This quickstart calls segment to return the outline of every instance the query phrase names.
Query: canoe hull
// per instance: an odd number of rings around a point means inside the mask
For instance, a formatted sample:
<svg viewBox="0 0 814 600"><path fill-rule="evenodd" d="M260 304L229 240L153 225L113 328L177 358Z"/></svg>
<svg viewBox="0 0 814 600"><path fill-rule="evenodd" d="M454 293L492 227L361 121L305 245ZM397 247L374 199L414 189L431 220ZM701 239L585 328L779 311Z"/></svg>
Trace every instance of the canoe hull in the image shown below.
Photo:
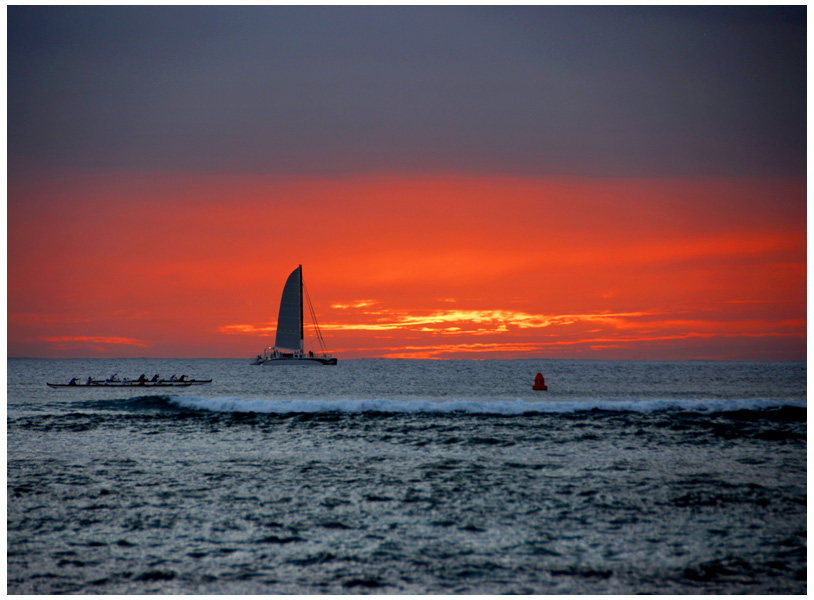
<svg viewBox="0 0 814 600"><path fill-rule="evenodd" d="M45 383L50 388L148 388L165 388L188 387L195 385L202 385L211 383L211 380L190 381L182 382L110 382L96 382L89 384L69 384Z"/></svg>

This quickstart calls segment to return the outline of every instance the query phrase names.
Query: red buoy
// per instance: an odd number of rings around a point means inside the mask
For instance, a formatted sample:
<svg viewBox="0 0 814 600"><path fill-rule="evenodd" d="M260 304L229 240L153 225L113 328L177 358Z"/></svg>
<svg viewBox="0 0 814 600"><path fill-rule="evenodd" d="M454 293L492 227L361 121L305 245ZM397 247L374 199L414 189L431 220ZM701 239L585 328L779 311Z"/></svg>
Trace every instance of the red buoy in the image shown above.
<svg viewBox="0 0 814 600"><path fill-rule="evenodd" d="M544 376L540 373L538 373L535 378L535 381L532 389L539 391L544 391L548 389L545 383Z"/></svg>

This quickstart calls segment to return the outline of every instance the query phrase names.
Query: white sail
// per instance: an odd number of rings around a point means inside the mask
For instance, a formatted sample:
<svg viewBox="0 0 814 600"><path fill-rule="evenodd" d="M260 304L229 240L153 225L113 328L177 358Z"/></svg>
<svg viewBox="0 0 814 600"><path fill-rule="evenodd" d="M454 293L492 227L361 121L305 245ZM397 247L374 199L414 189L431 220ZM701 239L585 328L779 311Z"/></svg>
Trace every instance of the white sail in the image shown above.
<svg viewBox="0 0 814 600"><path fill-rule="evenodd" d="M284 287L281 299L277 325L277 330L275 346L279 348L303 350L302 343L302 299L301 266L299 266L289 276Z"/></svg>

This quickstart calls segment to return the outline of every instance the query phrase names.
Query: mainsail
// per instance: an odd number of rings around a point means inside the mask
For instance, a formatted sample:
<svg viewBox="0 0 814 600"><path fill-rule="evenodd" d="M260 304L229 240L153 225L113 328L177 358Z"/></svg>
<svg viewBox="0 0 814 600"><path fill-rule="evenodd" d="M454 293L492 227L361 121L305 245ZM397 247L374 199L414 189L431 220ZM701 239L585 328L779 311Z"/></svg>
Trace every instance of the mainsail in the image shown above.
<svg viewBox="0 0 814 600"><path fill-rule="evenodd" d="M301 264L291 273L286 282L282 294L278 318L276 340L275 344L278 348L303 350L302 282L302 269Z"/></svg>

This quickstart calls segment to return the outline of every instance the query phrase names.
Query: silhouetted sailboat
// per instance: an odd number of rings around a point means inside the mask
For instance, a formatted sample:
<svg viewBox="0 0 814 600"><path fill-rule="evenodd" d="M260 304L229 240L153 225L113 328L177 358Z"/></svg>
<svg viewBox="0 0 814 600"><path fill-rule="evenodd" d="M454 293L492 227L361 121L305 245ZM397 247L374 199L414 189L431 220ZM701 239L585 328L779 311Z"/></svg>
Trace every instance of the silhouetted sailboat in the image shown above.
<svg viewBox="0 0 814 600"><path fill-rule="evenodd" d="M337 365L337 359L328 354L310 299L303 284L301 264L289 276L283 289L278 316L275 346L266 348L262 355L258 355L252 365ZM304 299L306 300L321 351L318 355L311 351L306 352L304 345Z"/></svg>

